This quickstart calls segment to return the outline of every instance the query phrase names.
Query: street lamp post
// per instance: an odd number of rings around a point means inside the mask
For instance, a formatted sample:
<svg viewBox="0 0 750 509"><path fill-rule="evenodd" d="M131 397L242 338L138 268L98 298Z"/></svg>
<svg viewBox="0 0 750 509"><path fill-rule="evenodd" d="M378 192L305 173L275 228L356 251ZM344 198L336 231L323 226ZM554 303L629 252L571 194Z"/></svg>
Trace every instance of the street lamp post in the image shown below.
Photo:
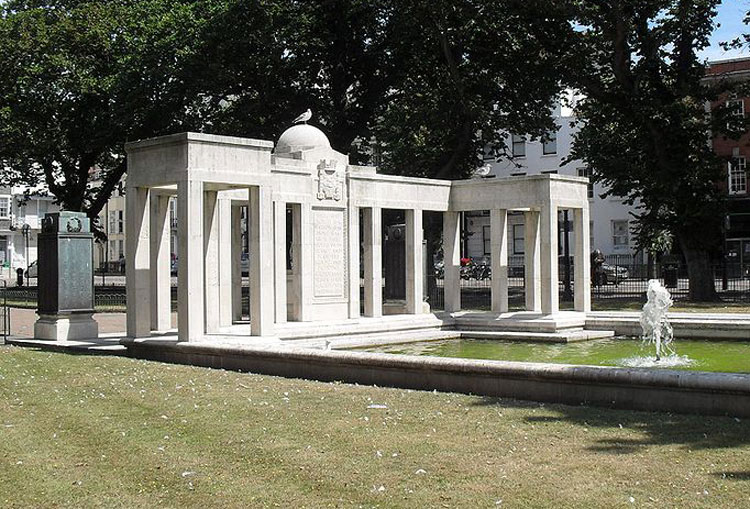
<svg viewBox="0 0 750 509"><path fill-rule="evenodd" d="M29 262L29 239L30 227L28 224L24 224L21 229L21 231L24 237L25 243L25 253L26 277L26 281L27 289L30 285Z"/></svg>

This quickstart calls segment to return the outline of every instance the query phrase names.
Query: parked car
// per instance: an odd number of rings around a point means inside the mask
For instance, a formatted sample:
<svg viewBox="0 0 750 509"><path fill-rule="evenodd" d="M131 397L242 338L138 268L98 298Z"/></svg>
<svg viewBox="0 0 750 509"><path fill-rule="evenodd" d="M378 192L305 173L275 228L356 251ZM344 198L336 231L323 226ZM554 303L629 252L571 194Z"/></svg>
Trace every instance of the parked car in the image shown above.
<svg viewBox="0 0 750 509"><path fill-rule="evenodd" d="M34 278L38 277L38 268L37 261L33 261L28 267L24 274L26 278Z"/></svg>
<svg viewBox="0 0 750 509"><path fill-rule="evenodd" d="M615 265L611 265L606 262L602 264L602 269L603 273L602 278L602 284L612 283L616 285L625 280L629 278L629 272L627 268L623 266Z"/></svg>
<svg viewBox="0 0 750 509"><path fill-rule="evenodd" d="M249 254L247 253L242 253L241 256L240 264L241 272L242 276L248 276L249 274Z"/></svg>

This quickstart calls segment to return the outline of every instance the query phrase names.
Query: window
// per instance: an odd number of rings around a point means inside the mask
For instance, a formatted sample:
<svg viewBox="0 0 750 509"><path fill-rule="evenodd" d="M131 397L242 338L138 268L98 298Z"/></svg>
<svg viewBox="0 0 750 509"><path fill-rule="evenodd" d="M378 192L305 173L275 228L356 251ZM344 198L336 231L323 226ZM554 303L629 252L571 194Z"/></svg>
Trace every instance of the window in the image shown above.
<svg viewBox="0 0 750 509"><path fill-rule="evenodd" d="M543 150L543 154L546 155L557 154L557 132L551 132L546 135L546 137L542 139Z"/></svg>
<svg viewBox="0 0 750 509"><path fill-rule="evenodd" d="M733 157L729 164L728 185L728 191L730 195L745 194L747 193L747 184L746 161L745 157L740 156L738 157Z"/></svg>
<svg viewBox="0 0 750 509"><path fill-rule="evenodd" d="M4 197L0 197L0 219L10 219L10 197L6 196L2 196Z"/></svg>
<svg viewBox="0 0 750 509"><path fill-rule="evenodd" d="M521 136L515 135L511 135L512 143L512 155L515 157L525 157L525 140Z"/></svg>
<svg viewBox="0 0 750 509"><path fill-rule="evenodd" d="M590 251L592 251L596 248L594 240L594 222L592 219L589 223L589 233Z"/></svg>
<svg viewBox="0 0 750 509"><path fill-rule="evenodd" d="M594 185L591 179L591 172L589 168L577 168L577 175L580 177L584 177L589 178L588 188L587 195L589 199L594 199Z"/></svg>
<svg viewBox="0 0 750 509"><path fill-rule="evenodd" d="M513 254L519 255L525 253L524 248L524 224L517 224L513 226Z"/></svg>
<svg viewBox="0 0 750 509"><path fill-rule="evenodd" d="M627 220L612 220L613 241L613 245L616 247L629 246L629 228Z"/></svg>
<svg viewBox="0 0 750 509"><path fill-rule="evenodd" d="M117 210L117 226L116 233L124 233L124 212L123 210L119 210L118 212Z"/></svg>
<svg viewBox="0 0 750 509"><path fill-rule="evenodd" d="M510 176L526 176L526 172L512 172L514 173L510 173Z"/></svg>
<svg viewBox="0 0 750 509"><path fill-rule="evenodd" d="M730 114L740 117L744 117L744 102L741 98L737 100L731 100L726 102L726 107L730 110Z"/></svg>
<svg viewBox="0 0 750 509"><path fill-rule="evenodd" d="M482 229L483 239L483 244L484 254L487 255L491 254L491 231L489 225L485 225Z"/></svg>
<svg viewBox="0 0 750 509"><path fill-rule="evenodd" d="M541 173L544 174L556 174L559 172L556 170L542 170Z"/></svg>

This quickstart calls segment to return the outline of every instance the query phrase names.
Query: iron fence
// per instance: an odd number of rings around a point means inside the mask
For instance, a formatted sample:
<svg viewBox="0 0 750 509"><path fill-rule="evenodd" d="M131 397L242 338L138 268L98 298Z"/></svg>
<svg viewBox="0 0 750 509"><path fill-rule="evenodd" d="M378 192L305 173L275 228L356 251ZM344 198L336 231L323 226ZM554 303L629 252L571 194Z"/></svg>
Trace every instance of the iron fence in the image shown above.
<svg viewBox="0 0 750 509"><path fill-rule="evenodd" d="M7 284L4 280L0 289L1 294L0 296L0 337L2 338L2 342L5 343L10 333L10 310L7 301Z"/></svg>
<svg viewBox="0 0 750 509"><path fill-rule="evenodd" d="M653 266L635 263L626 264L608 263L605 273L601 271L593 277L591 290L592 300L602 302L613 300L630 301L644 301L649 279L658 279L670 292L674 301L686 300L689 296L689 284L686 265L682 264L657 264ZM724 263L712 265L711 270L717 293L722 301L736 303L750 303L750 264L731 264ZM460 280L462 309L489 309L491 305L491 273L484 278L464 277ZM509 265L509 306L511 310L524 308L524 281L525 275L524 266L516 264ZM428 275L426 297L432 309L444 309L444 292L442 275ZM563 267L560 267L559 286L561 307L565 307L572 299L575 289L574 271L571 266L570 294L565 291ZM511 263L518 260L510 259Z"/></svg>

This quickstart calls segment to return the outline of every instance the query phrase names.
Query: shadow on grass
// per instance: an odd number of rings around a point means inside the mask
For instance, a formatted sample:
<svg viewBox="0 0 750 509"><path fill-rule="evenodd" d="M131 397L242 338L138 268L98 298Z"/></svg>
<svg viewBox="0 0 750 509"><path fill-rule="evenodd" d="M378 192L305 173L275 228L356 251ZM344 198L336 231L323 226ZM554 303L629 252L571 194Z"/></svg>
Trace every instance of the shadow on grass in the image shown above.
<svg viewBox="0 0 750 509"><path fill-rule="evenodd" d="M734 481L750 481L750 471L735 471L733 472L715 472L711 474L717 477L722 479L726 479Z"/></svg>
<svg viewBox="0 0 750 509"><path fill-rule="evenodd" d="M540 407L545 413L540 415L526 416L525 421L530 424L557 423L566 423L575 428L596 429L606 432L610 431L617 436L600 439L588 448L593 451L608 454L625 454L642 453L646 447L653 446L673 445L689 450L730 448L750 445L750 421L745 419L739 420L732 417L705 416L650 412L555 404L544 404L506 399L485 397L480 399L475 405L495 405L506 408L511 407L519 408ZM631 433L639 433L637 437L629 438L621 436L623 431ZM737 477L748 476L748 472L736 472Z"/></svg>

